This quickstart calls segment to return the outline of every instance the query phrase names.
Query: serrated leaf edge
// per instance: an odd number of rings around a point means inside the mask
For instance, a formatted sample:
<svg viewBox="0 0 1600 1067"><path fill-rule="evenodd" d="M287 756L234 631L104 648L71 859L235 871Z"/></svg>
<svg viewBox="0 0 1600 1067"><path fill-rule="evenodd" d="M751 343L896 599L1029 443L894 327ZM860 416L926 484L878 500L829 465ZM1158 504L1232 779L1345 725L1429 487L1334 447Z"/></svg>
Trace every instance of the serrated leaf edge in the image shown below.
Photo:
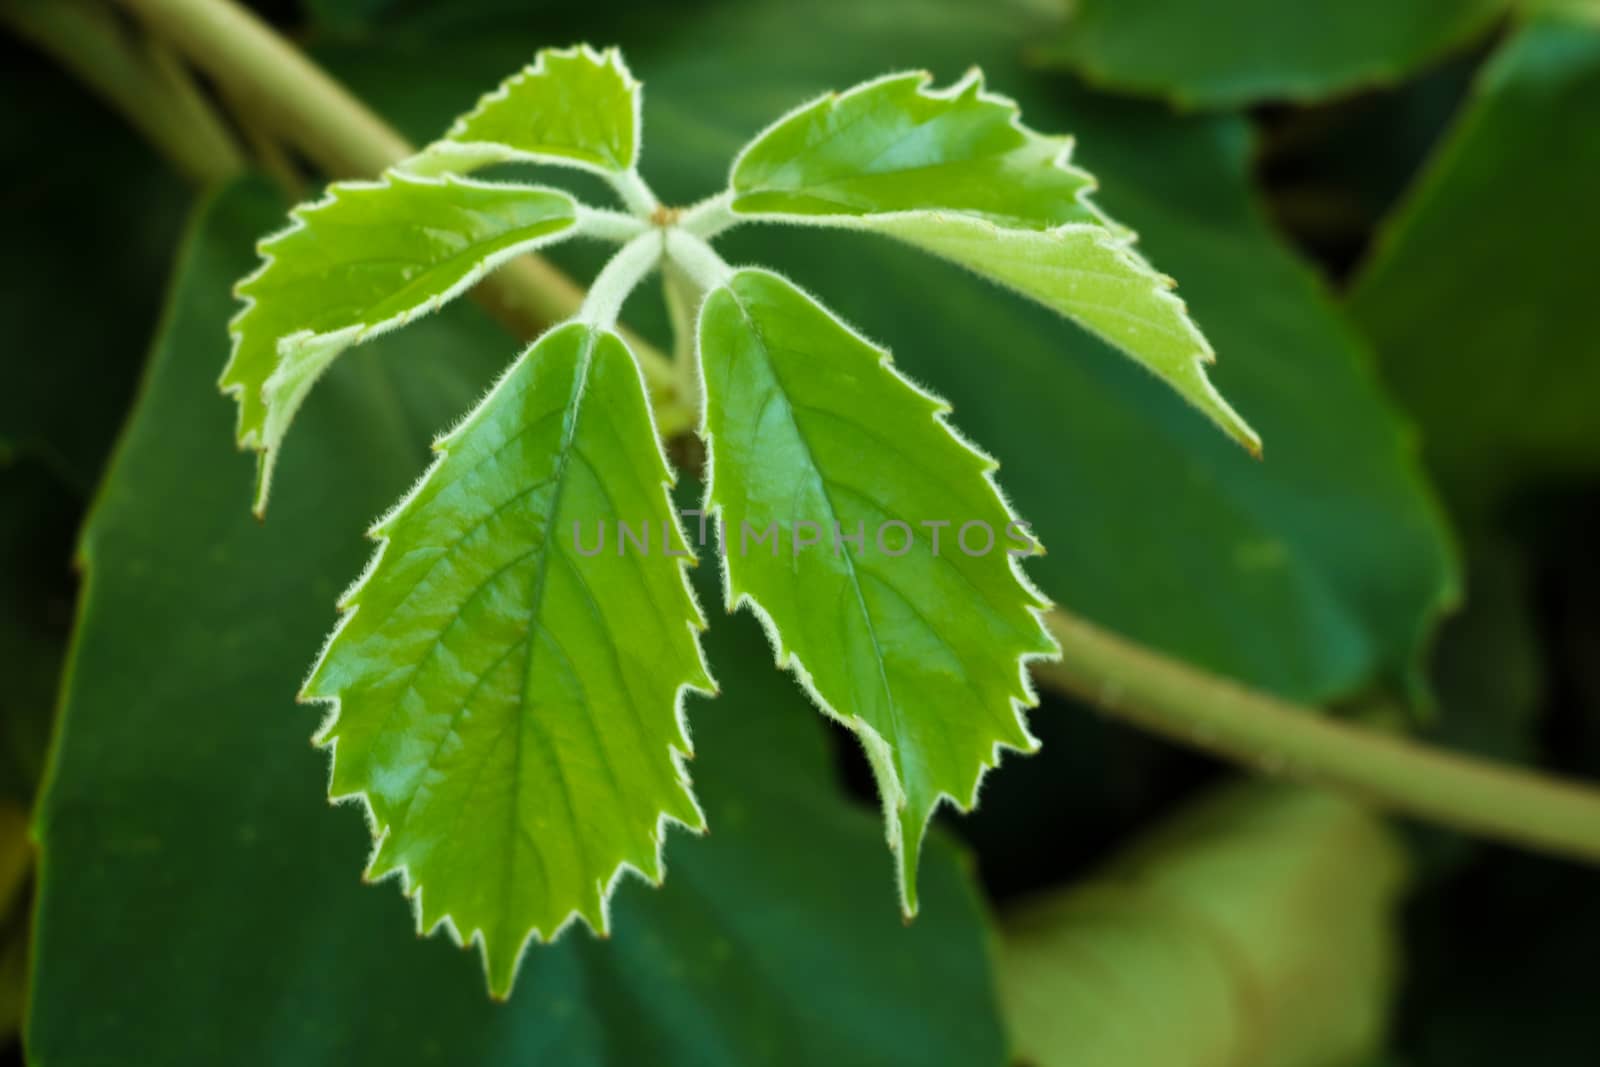
<svg viewBox="0 0 1600 1067"><path fill-rule="evenodd" d="M719 544L718 556L725 611L732 614L746 607L759 621L780 670L789 670L815 706L826 716L853 732L861 742L873 771L882 803L888 846L894 858L896 884L902 915L910 920L918 910L914 871L908 870L908 856L916 856L938 809L948 800L961 813L975 809L984 779L1000 763L1005 751L1036 753L1041 745L1029 729L1025 712L1039 703L1028 665L1061 659L1060 645L1045 622L1053 602L1035 585L1020 565L1020 557L1007 554L1011 574L1032 603L1024 603L1053 651L1020 653L1017 658L1022 699L1008 697L1019 732L1032 744L1025 748L996 739L987 762L981 763L970 795L964 800L944 790L938 790L917 838L908 853L898 816L908 804L887 740L860 716L843 714L821 694L802 658L786 645L777 622L750 592L734 595L727 544ZM995 477L999 462L947 421L954 407L945 399L908 377L895 364L890 351L862 334L809 291L777 271L764 267L736 267L721 287L738 303L730 288L733 276L743 272L763 273L779 279L809 299L847 333L878 354L878 365L904 386L936 405L930 421L981 462L982 474L1010 521L1023 521ZM705 490L700 509L707 515L723 516L711 499L716 451L714 445L706 450ZM703 299L696 320L696 361L698 374L704 375L698 338L708 299ZM703 405L696 433L710 443L707 414ZM715 522L719 538L727 536L724 522Z"/></svg>
<svg viewBox="0 0 1600 1067"><path fill-rule="evenodd" d="M719 692L700 638L709 625L689 578L689 569L698 559L678 557L678 572L694 614L688 623L701 674L712 683L710 690L691 681L679 683L674 695L674 720L686 747L667 745L677 781L698 817L698 825L689 824L665 812L659 813L651 835L656 847L654 866L660 876L653 877L630 861L622 861L600 887L601 923L596 929L576 906L548 933L531 926L517 947L510 978L504 990L495 990L485 935L481 926L465 935L447 910L430 925L425 924L422 898L425 887L413 878L407 864L398 864L373 878L371 874L391 827L380 825L366 789L335 795L332 784L337 755L337 738L328 736L338 723L342 701L340 697L313 697L306 692L341 633L359 611L358 595L378 569L391 541L381 530L413 501L448 457L448 444L470 429L540 343L558 331L578 324L596 334L610 333L632 357L632 350L620 335L574 318L551 327L513 360L479 401L456 424L437 436L432 447L438 455L401 498L370 525L367 535L378 544L361 572L336 602L340 617L323 644L296 697L299 703L321 705L329 709L311 738L314 747L328 752L328 798L331 805L359 804L373 842L361 877L371 885L397 878L403 896L410 902L418 936L430 936L442 927L457 947L478 948L491 998L508 999L530 944L554 942L579 920L601 937L609 936L611 899L624 876L630 872L657 889L666 878L665 846L667 829L675 824L698 836L709 827L686 765L695 754L685 706L690 691L714 698ZM652 441L669 479L661 485L666 505L677 521L670 490L677 478L662 444L653 409L646 398ZM642 396L649 398L648 387L636 358L631 360ZM587 387L588 366L584 366L582 386L572 400L579 403Z"/></svg>
<svg viewBox="0 0 1600 1067"><path fill-rule="evenodd" d="M506 78L494 89L482 95L472 109L457 118L443 137L426 146L420 153L397 166L426 174L438 169L472 169L494 163L526 163L573 167L611 179L623 174L636 173L643 148L642 83L632 74L619 48L614 46L598 50L586 42L563 48L540 49L534 61ZM633 115L632 158L619 170L565 155L527 151L494 142L460 140L470 121L490 106L508 99L513 88L533 78L550 76L545 60L551 56L562 59L583 59L598 67L610 66L616 71L629 94Z"/></svg>
<svg viewBox="0 0 1600 1067"><path fill-rule="evenodd" d="M822 103L827 103L831 111L847 100L868 93L886 84L909 79L916 80L915 93L925 99L948 102L959 100L963 94L975 88L977 100L1002 108L1009 113L1008 124L1030 141L1059 144L1059 149L1050 166L1085 182L1073 200L1100 219L1107 228L1130 241L1137 235L1108 216L1089 198L1098 187L1098 180L1092 173L1077 166L1070 160L1077 140L1071 135L1048 135L1033 129L1022 122L1022 108L1013 98L988 89L982 69L975 66L966 71L963 76L942 89L929 88L935 79L928 70L906 70L889 73L858 84L844 91L819 94L791 109L765 127L743 146L730 165L728 173L729 211L737 217L790 222L805 225L839 226L840 220L859 218L853 215L811 215L801 216L772 212L740 211L736 205L741 192L734 186L734 177L747 156L769 135L788 122ZM914 217L927 213L922 211L876 212L873 217L907 216Z"/></svg>
<svg viewBox="0 0 1600 1067"><path fill-rule="evenodd" d="M217 385L222 393L238 401L244 395L245 383L228 381L243 340L244 321L258 302L244 291L246 287L266 274L277 262L273 247L298 232L310 229L305 215L335 204L344 191L394 188L395 183L438 186L448 185L494 191L510 189L549 194L561 198L573 207L572 224L561 230L512 245L481 259L462 279L427 301L376 323L364 323L322 333L303 330L281 336L275 343L278 364L262 385L261 400L268 410L261 432L244 426L244 406L239 404L235 422L236 446L257 452L259 467L252 510L260 518L266 510L278 449L299 406L291 406L274 435L270 415L274 392L281 383L281 370L285 359L317 346L331 346L323 367L315 372L318 377L343 350L409 324L418 317L433 313L480 281L486 274L518 256L556 242L583 235L586 210L570 193L552 187L510 182L491 182L448 174L435 177L416 175L392 167L376 180L350 180L330 184L321 198L298 205L289 211L290 224L257 242L260 266L234 284L234 297L243 304L227 324L233 345Z"/></svg>
<svg viewBox="0 0 1600 1067"><path fill-rule="evenodd" d="M1134 248L1134 235L1126 237L1089 223L1068 223L1046 230L1021 230L997 225L989 220L951 212L900 212L875 215L873 219L888 223L929 221L992 231L996 239L1014 243L1049 242L1069 236L1084 236L1116 257L1131 273L1148 282L1153 296L1173 309L1185 338L1194 348L1188 362L1193 381L1211 407L1198 403L1129 349L1077 316L1057 312L1158 379L1254 456L1260 459L1263 450L1260 436L1217 389L1204 368L1217 364L1216 351L1190 315L1187 303L1176 294L1177 280L1158 270ZM1042 302L1017 286L919 246L915 242L874 225L852 225L853 218L839 221L838 228L872 233L891 238L953 264L979 278L1043 307Z"/></svg>
<svg viewBox="0 0 1600 1067"><path fill-rule="evenodd" d="M1171 303L1196 350L1193 360L1196 382L1214 410L1183 397L1253 455L1260 457L1263 445L1258 434L1218 391L1203 368L1217 362L1214 349L1189 314L1186 303L1175 294L1176 281L1156 268L1137 251L1138 233L1107 215L1091 197L1100 185L1096 176L1070 162L1076 139L1067 134L1056 138L1032 129L1022 122L1020 105L1011 97L987 89L981 69L974 67L945 89L929 89L934 77L927 71L901 71L869 80L840 93L824 93L797 106L763 129L742 148L729 169L727 211L736 219L877 233L916 247L915 243L881 230L880 224L931 220L983 227L1008 240L1047 239L1069 233L1087 233L1137 274L1149 279L1157 299ZM920 209L853 214L818 215L759 211L740 211L733 179L744 159L769 133L823 101L836 109L841 102L891 82L916 78L916 93L926 99L953 101L975 87L978 100L1007 109L1011 125L1031 140L1060 141L1062 147L1051 165L1085 182L1073 200L1094 215L1100 226L1076 221L1039 229L1006 226L967 212ZM1143 367L1143 361L1074 316L1064 316ZM1038 304L1036 299L1017 288L958 263L972 273Z"/></svg>

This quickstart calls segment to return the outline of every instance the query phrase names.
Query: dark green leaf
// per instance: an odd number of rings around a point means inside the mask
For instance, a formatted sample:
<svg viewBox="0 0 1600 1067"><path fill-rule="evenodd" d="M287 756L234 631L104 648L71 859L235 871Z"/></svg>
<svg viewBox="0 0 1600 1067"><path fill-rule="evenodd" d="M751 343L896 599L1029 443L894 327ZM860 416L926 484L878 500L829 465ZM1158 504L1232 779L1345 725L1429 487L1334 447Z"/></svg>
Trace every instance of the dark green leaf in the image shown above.
<svg viewBox="0 0 1600 1067"><path fill-rule="evenodd" d="M1264 99L1310 100L1365 85L1396 82L1414 68L1483 32L1508 5L1508 0L1304 0L1294 3L1270 0L1073 0L1054 40L1037 50L1040 61L1070 68L1094 84L1122 91L1160 95L1187 107L1236 107Z"/></svg>
<svg viewBox="0 0 1600 1067"><path fill-rule="evenodd" d="M1483 69L1466 110L1386 233L1350 296L1351 311L1377 345L1386 377L1421 425L1427 455L1461 504L1504 488L1513 480L1592 474L1600 469L1600 332L1594 325L1592 261L1600 240L1600 213L1594 206L1600 185L1600 22L1548 17L1522 28Z"/></svg>

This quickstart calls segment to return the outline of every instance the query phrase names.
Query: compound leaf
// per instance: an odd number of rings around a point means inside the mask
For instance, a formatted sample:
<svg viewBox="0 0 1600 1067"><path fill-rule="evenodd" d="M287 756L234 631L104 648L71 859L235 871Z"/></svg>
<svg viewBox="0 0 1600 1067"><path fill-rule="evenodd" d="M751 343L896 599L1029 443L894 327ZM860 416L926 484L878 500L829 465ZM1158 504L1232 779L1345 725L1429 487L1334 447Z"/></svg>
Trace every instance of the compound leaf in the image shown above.
<svg viewBox="0 0 1600 1067"><path fill-rule="evenodd" d="M1019 712L1034 702L1023 665L1057 650L1037 617L1045 602L1023 576L1016 558L1034 547L989 477L997 464L957 437L941 419L949 408L890 369L888 354L858 336L798 289L771 272L745 268L708 295L699 334L712 473L706 499L722 518L728 607L749 603L766 624L780 664L793 668L819 706L859 734L878 780L906 914L915 914L917 854L928 820L944 796L970 809L983 772L997 761L999 747L1036 748Z"/></svg>
<svg viewBox="0 0 1600 1067"><path fill-rule="evenodd" d="M372 530L383 544L368 572L345 598L345 614L303 692L336 708L317 740L334 748L331 795L360 797L369 807L378 842L367 876L400 875L424 932L448 921L455 936L481 942L492 993L508 995L523 946L533 936L550 939L575 915L604 933L609 890L624 866L660 882L664 823L670 819L699 830L705 825L679 760L691 749L680 714L684 689L712 690L696 634L704 625L684 575L685 545L670 508L668 468L656 442L641 378L625 345L616 335L577 322L554 330L529 349L464 423L439 441L440 458L410 494ZM578 538L618 520L646 524L646 551L595 551Z"/></svg>
<svg viewBox="0 0 1600 1067"><path fill-rule="evenodd" d="M616 49L597 52L585 45L566 49L540 50L535 61L483 97L477 107L454 124L447 135L404 166L416 173L461 172L492 164L509 162L568 165L612 177L635 169L639 150L640 87Z"/></svg>
<svg viewBox="0 0 1600 1067"><path fill-rule="evenodd" d="M879 79L805 105L760 134L735 161L731 182L734 215L857 228L890 235L995 280L1070 318L1151 370L1252 452L1260 450L1259 438L1209 383L1203 368L1215 354L1171 290L1175 283L1152 268L1132 247L1132 232L1112 221L1087 199L1095 180L1069 163L1070 138L1041 136L1020 124L1017 104L984 90L981 74L975 71L945 91L928 90L930 75L912 72Z"/></svg>
<svg viewBox="0 0 1600 1067"><path fill-rule="evenodd" d="M297 410L326 367L345 349L436 309L500 263L576 231L579 207L566 193L537 187L481 182L450 176L434 180L392 170L377 182L352 181L331 185L325 198L291 211L292 226L258 245L264 264L235 289L246 305L230 324L234 346L220 383L240 404L236 433L240 445L260 452L254 510L264 512L279 447Z"/></svg>

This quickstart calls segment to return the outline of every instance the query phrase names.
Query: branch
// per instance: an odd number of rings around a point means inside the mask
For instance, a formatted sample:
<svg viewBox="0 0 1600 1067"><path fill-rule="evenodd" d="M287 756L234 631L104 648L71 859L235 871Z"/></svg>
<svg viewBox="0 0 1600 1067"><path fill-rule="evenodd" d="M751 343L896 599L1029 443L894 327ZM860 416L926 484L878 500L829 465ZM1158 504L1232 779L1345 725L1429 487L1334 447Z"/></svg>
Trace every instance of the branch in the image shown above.
<svg viewBox="0 0 1600 1067"><path fill-rule="evenodd" d="M120 0L151 29L179 49L278 136L295 147L333 177L371 177L416 151L400 134L271 27L231 0ZM528 254L510 262L481 282L476 292L489 312L516 334L530 340L551 323L571 317L582 305L584 290L542 258ZM627 334L628 343L639 358L657 407L659 427L664 434L680 432L691 426L692 407L683 402L670 360L641 339Z"/></svg>
<svg viewBox="0 0 1600 1067"><path fill-rule="evenodd" d="M162 61L161 56L128 38L106 7L77 0L10 0L0 5L0 17L18 34L68 68L158 147L184 176L204 185L236 175L244 164L230 134L183 72Z"/></svg>
<svg viewBox="0 0 1600 1067"><path fill-rule="evenodd" d="M1133 644L1057 608L1048 620L1063 649L1063 660L1034 668L1041 682L1095 704L1154 733L1266 772L1351 793L1375 805L1509 843L1594 863L1600 861L1600 790L1592 785L1471 758L1328 718L1322 713L1257 692Z"/></svg>

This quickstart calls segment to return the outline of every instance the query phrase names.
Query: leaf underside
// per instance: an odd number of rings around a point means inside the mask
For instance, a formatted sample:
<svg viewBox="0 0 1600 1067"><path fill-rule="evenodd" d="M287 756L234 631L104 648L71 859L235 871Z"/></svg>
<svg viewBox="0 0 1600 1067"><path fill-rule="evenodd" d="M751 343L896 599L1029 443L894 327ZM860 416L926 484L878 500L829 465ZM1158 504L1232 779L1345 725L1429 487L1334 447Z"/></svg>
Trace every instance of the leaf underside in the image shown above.
<svg viewBox="0 0 1600 1067"><path fill-rule="evenodd" d="M642 383L626 346L614 334L571 323L532 346L466 421L438 443L442 456L409 496L373 529L382 546L368 572L346 598L346 613L303 692L336 708L317 740L334 747L331 795L365 800L378 842L367 874L374 879L399 872L425 932L447 921L457 938L481 941L491 993L507 996L525 943L554 937L574 915L604 933L609 890L625 866L659 883L664 823L704 826L679 759L691 750L680 714L684 689L712 690L696 636L704 624L683 574L687 552L666 492L671 478L655 441ZM598 524L650 525L653 552L590 551Z"/></svg>
<svg viewBox="0 0 1600 1067"><path fill-rule="evenodd" d="M885 77L799 108L759 136L736 160L731 178L733 211L738 215L866 230L891 236L956 263L1028 296L1095 333L1150 370L1251 452L1260 452L1260 439L1209 383L1203 367L1216 357L1172 290L1174 282L1151 267L1132 247L1133 233L1108 218L1088 198L1095 180L1068 162L1071 139L1046 137L1021 126L1016 103L985 91L979 73L975 72L945 91L930 91L928 74L912 73Z"/></svg>
<svg viewBox="0 0 1600 1067"><path fill-rule="evenodd" d="M699 345L707 399L705 427L712 457L708 500L723 521L728 604L750 603L766 624L780 663L794 669L819 705L860 735L878 780L906 913L915 913L917 853L928 821L942 797L970 808L982 773L997 761L1000 746L1034 749L1019 710L1034 703L1024 670L1026 661L1056 652L1037 617L1045 602L1029 585L1007 549L1021 549L1022 540L1006 538L1014 518L988 476L996 464L959 439L941 420L948 408L892 371L886 353L865 341L791 284L769 272L746 269L708 296L700 321ZM973 555L958 545L957 534L968 523L985 524L994 537L985 553L981 528L967 530ZM937 553L924 522L946 522ZM865 535L859 546L835 539L835 531ZM775 525L769 541L755 540Z"/></svg>
<svg viewBox="0 0 1600 1067"><path fill-rule="evenodd" d="M392 171L378 182L335 183L324 199L295 209L289 229L259 243L264 265L235 288L247 305L231 323L234 347L220 383L240 404L236 432L239 443L260 453L255 505L258 514L265 509L278 450L298 407L327 366L346 348L433 310L504 260L570 234L576 227L576 203L564 193L539 187L485 183L450 177L434 180Z"/></svg>

